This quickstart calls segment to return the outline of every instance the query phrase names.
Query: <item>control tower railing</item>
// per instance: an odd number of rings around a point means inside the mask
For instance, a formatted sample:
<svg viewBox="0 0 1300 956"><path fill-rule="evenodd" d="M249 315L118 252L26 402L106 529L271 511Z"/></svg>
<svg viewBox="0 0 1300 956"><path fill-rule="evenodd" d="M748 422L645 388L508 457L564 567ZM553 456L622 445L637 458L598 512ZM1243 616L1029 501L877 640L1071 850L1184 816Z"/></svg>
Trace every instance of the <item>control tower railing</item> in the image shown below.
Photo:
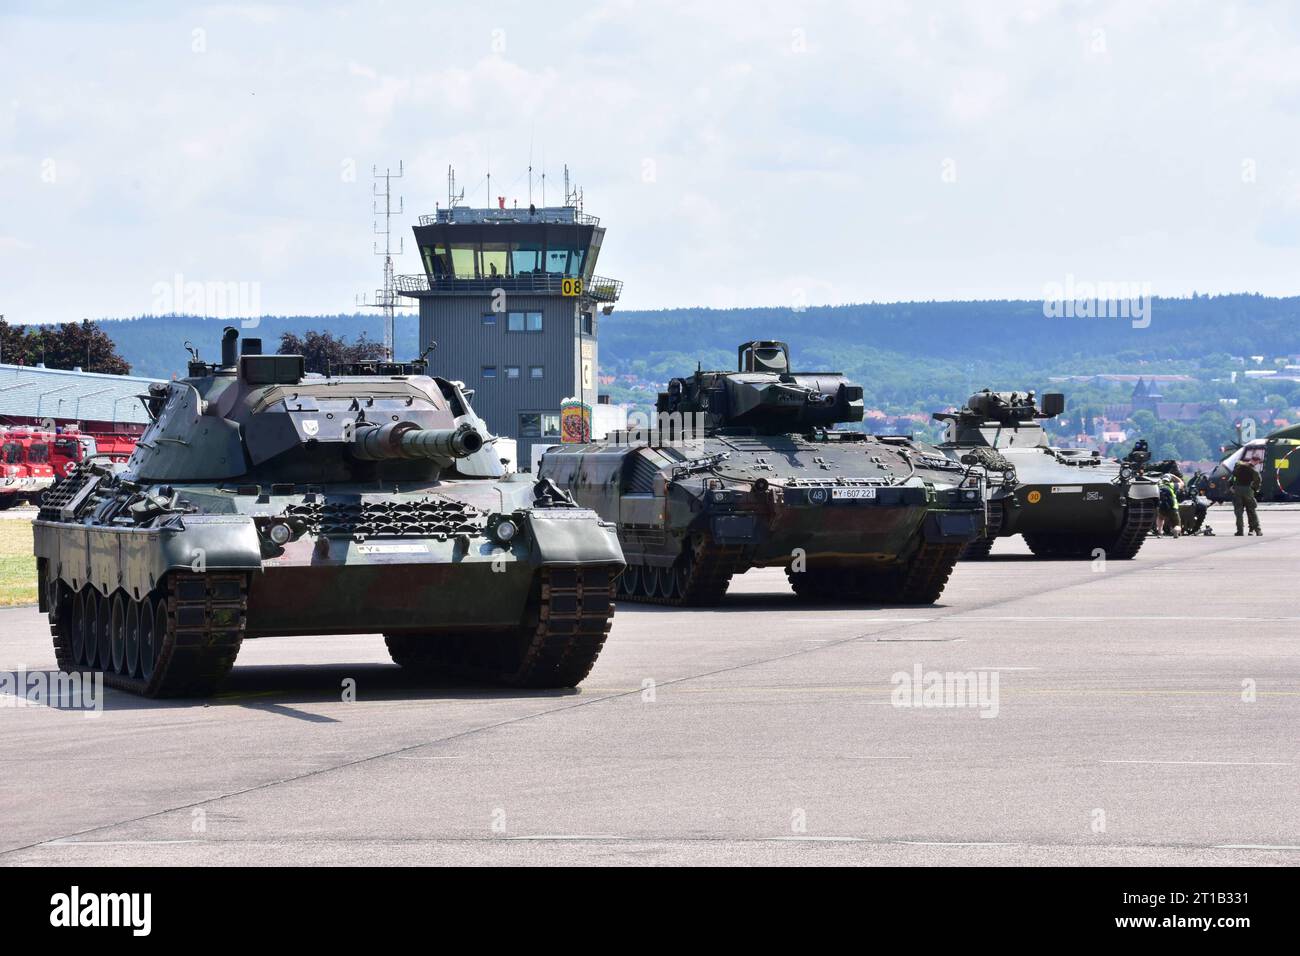
<svg viewBox="0 0 1300 956"><path fill-rule="evenodd" d="M515 223L545 223L552 224L575 223L581 225L599 226L600 218L570 207L550 207L537 209L530 214L527 210L513 209L478 209L466 207L456 207L452 209L441 209L435 214L418 216L418 225L423 226L452 224Z"/></svg>
<svg viewBox="0 0 1300 956"><path fill-rule="evenodd" d="M426 274L394 276L397 292L411 296L468 293L490 293L497 288L510 292L530 292L546 294L574 294L572 284L578 279L555 274L541 273L512 276L482 277L459 277L443 276L432 278ZM580 295L596 302L613 303L619 299L623 284L621 280L594 276L584 282Z"/></svg>

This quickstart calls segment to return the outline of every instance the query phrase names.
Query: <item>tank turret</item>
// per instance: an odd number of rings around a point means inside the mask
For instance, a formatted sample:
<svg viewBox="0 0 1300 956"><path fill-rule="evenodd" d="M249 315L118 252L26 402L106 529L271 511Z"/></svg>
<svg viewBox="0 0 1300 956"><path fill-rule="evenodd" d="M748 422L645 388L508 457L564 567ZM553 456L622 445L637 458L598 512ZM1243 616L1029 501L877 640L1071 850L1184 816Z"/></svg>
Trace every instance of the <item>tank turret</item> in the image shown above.
<svg viewBox="0 0 1300 956"><path fill-rule="evenodd" d="M757 340L739 345L736 372L697 370L691 377L673 378L656 403L659 414L699 416L705 434L733 431L772 435L807 432L841 423L863 420L862 387L851 383L839 372L791 373L788 347L785 342Z"/></svg>
<svg viewBox="0 0 1300 956"><path fill-rule="evenodd" d="M1039 405L1033 391L996 391L985 389L970 396L963 407L952 413L934 413L934 420L948 423L946 442L999 447L1006 445L1047 445L1047 435L1037 421L1055 417L1064 411L1064 394L1045 392Z"/></svg>
<svg viewBox="0 0 1300 956"><path fill-rule="evenodd" d="M207 364L193 354L189 379L152 385L145 401L154 419L127 465L126 475L135 480L175 481L236 479L285 481L434 480L442 470L484 448L484 436L466 418L470 407L457 384L420 373L364 375L307 375L302 355L261 354L260 341L245 340L242 352L236 351L237 330L226 329L220 364Z"/></svg>

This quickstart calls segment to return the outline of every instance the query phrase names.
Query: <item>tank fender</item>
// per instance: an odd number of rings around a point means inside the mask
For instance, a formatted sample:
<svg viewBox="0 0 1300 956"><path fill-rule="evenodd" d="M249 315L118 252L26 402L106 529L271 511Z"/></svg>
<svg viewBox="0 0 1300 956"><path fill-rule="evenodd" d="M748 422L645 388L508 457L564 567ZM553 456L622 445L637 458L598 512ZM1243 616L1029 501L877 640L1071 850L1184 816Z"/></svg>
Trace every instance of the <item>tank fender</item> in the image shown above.
<svg viewBox="0 0 1300 956"><path fill-rule="evenodd" d="M160 529L160 568L162 572L180 569L240 570L260 570L262 566L262 550L260 538L251 517L244 515L186 515L178 526L167 525Z"/></svg>
<svg viewBox="0 0 1300 956"><path fill-rule="evenodd" d="M538 565L567 566L582 564L599 564L625 566L625 561L614 524L598 520L595 512L585 509L566 509L535 509L526 514L527 531L532 544L531 560Z"/></svg>

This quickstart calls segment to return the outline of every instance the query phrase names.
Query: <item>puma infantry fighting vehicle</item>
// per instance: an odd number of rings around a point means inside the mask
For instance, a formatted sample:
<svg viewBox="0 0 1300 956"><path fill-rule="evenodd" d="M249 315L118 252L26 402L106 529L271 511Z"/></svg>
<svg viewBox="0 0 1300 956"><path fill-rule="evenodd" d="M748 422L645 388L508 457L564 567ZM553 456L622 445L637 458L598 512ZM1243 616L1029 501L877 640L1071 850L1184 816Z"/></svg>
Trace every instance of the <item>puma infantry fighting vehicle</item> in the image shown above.
<svg viewBox="0 0 1300 956"><path fill-rule="evenodd" d="M835 372L790 373L788 346L780 341L753 341L740 345L738 371L697 371L693 376L673 379L658 399L656 428L616 432L596 443L555 446L545 454L538 472L617 525L628 567L620 580L620 598L674 605L710 605L720 601L733 575L760 566L785 567L795 593L812 600L931 603L938 599L962 548L983 531L984 511L980 479L968 468L903 437L877 437L832 426L863 419L862 389Z"/></svg>
<svg viewBox="0 0 1300 956"><path fill-rule="evenodd" d="M1058 393L1044 394L1040 411L1033 392L997 392L986 389L971 396L957 413L937 413L932 417L948 424L945 439L938 447L954 459L982 464L994 480L990 483L987 531L967 548L963 558L986 558L996 538L1022 534L1030 550L1038 557L1091 558L1098 549L1111 559L1129 559L1135 556L1153 525L1158 508L1158 485L1138 472L1086 450L1053 448L1039 420L1055 417L1064 410L1064 396Z"/></svg>
<svg viewBox="0 0 1300 956"><path fill-rule="evenodd" d="M204 363L193 348L188 378L152 385L144 398L153 420L125 465L86 461L44 499L34 529L41 608L49 614L59 668L101 670L110 686L149 696L206 696L225 678L245 637L383 632L394 661L415 671L447 672L532 687L572 687L586 676L603 645L611 620L614 582L623 565L615 529L544 480L504 472L459 383L428 376L424 364L380 363L323 376L305 374L302 356L260 354L260 342L247 338L239 355L236 329L226 329L219 363Z"/></svg>

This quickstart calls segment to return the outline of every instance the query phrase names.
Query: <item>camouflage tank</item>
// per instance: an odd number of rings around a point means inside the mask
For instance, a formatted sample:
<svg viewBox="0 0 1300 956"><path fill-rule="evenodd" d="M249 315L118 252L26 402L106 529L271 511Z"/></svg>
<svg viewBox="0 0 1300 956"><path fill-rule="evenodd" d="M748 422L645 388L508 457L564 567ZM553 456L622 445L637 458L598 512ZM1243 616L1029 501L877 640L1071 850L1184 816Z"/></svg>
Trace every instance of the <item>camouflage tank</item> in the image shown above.
<svg viewBox="0 0 1300 956"><path fill-rule="evenodd" d="M987 558L995 538L1021 534L1035 556L1058 558L1091 558L1098 549L1113 559L1132 559L1154 525L1158 504L1158 486L1136 470L1087 450L1052 448L1040 420L1054 417L1064 411L1064 395L1045 393L1040 411L1033 392L997 392L986 389L971 396L957 413L937 413L932 417L947 424L947 434L938 447L955 460L983 465L991 476L987 531L962 554L965 559Z"/></svg>
<svg viewBox="0 0 1300 956"><path fill-rule="evenodd" d="M755 567L785 567L795 594L813 600L931 603L938 599L962 548L983 531L984 507L979 478L969 469L902 436L882 437L832 429L835 424L863 419L862 389L835 372L790 373L788 346L780 341L752 341L739 347L738 372L697 371L693 376L673 379L658 400L655 428L614 433L601 442L553 446L539 464L539 474L572 493L576 500L617 524L628 566L620 581L619 598L673 605L711 605L721 600L733 575Z"/></svg>
<svg viewBox="0 0 1300 956"><path fill-rule="evenodd" d="M260 342L247 338L238 353L237 330L226 329L220 363L204 363L192 347L188 378L152 385L144 398L153 420L126 464L84 463L44 499L34 527L41 609L49 614L59 668L103 671L108 685L147 696L199 696L211 693L231 669L242 640L269 636L383 633L394 662L418 672L450 673L529 687L570 687L585 678L602 647L612 619L614 581L624 565L614 528L547 482L506 473L459 383L428 376L424 364L378 364L324 376L305 374L302 356L260 354Z"/></svg>

